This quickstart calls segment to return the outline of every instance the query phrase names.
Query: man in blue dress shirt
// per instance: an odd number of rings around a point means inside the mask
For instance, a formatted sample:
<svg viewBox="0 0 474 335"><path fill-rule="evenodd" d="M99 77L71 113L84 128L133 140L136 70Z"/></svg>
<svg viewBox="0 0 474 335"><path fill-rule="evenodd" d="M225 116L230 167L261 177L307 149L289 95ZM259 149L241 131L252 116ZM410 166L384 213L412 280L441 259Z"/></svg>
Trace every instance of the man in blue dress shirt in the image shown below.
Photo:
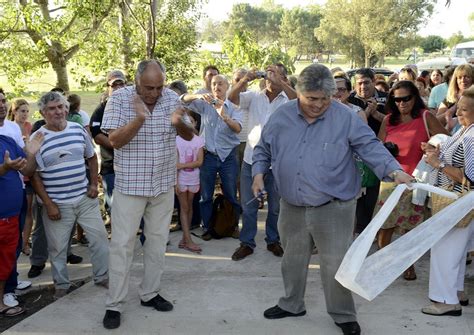
<svg viewBox="0 0 474 335"><path fill-rule="evenodd" d="M333 278L352 240L356 202L355 198L360 190L360 176L353 157L356 152L380 179L393 180L398 183L409 183L413 178L403 172L398 163L375 136L374 132L354 113L347 107L332 99L336 86L329 69L319 64L312 64L303 70L298 79L297 88L298 99L288 102L275 111L263 129L260 142L254 149L252 172L254 177L253 190L256 197L264 188L264 176L271 167L281 199L278 228L285 253L282 260L282 273L286 295L280 299L277 305L264 311L264 316L269 319L306 315L304 296L309 262L314 245L318 246L321 262L321 276L326 302L327 311L344 334L361 334L351 293Z"/></svg>

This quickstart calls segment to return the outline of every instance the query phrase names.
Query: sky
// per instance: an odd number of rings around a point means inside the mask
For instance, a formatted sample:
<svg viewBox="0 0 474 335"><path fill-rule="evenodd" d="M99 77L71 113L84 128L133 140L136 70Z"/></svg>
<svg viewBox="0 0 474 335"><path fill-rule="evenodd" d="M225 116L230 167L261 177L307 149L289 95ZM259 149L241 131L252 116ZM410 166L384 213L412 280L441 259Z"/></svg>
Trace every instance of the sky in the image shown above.
<svg viewBox="0 0 474 335"><path fill-rule="evenodd" d="M437 0L433 15L428 19L425 26L420 29L419 33L421 36L434 35L438 35L447 38L461 30L464 36L470 36L474 35L474 30L471 30L468 21L468 16L474 12L474 0L451 0L451 7L445 7L445 0ZM211 19L221 21L226 20L232 8L233 4L246 2L254 5L260 5L263 0L209 0L208 4L204 6L203 13L207 14ZM324 4L327 0L275 0L275 3L283 5L286 9L295 6L304 6L312 4Z"/></svg>

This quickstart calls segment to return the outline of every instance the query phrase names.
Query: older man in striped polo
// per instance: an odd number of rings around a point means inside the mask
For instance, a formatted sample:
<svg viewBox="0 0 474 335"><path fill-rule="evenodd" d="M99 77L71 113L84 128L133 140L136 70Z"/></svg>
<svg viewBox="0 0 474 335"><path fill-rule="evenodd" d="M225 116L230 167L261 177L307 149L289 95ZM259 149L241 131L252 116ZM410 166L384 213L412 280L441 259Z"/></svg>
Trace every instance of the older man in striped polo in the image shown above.
<svg viewBox="0 0 474 335"><path fill-rule="evenodd" d="M108 245L107 234L101 216L97 197L98 171L98 162L91 139L86 130L80 125L66 121L66 117L68 110L68 104L64 96L56 92L48 92L41 97L38 103L41 113L47 123L37 131L44 134L44 141L39 151L36 155L38 170L32 179L33 186L43 205L43 219L48 245L48 249L56 291L56 297L64 296L68 291L71 285L66 266L69 237L76 221L84 229L88 236L93 270L93 277L95 284L108 287ZM90 177L89 184L86 175L86 159L89 167ZM35 132L32 137L36 136Z"/></svg>

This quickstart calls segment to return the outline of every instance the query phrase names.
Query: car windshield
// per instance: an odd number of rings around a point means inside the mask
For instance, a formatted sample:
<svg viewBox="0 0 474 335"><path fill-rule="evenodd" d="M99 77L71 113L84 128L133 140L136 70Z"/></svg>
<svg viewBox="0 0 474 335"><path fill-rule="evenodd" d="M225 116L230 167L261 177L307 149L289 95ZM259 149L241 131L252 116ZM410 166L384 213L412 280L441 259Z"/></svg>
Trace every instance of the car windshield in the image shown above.
<svg viewBox="0 0 474 335"><path fill-rule="evenodd" d="M474 56L474 47L467 47L463 48L457 48L453 49L453 52L452 57L461 57L465 58L469 57Z"/></svg>

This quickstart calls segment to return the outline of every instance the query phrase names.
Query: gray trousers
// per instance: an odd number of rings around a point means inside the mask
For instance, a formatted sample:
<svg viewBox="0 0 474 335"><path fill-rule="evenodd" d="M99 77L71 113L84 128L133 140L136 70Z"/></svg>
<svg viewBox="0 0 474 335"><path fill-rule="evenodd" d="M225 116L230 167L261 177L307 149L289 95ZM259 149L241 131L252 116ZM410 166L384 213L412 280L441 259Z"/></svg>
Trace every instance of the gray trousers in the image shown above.
<svg viewBox="0 0 474 335"><path fill-rule="evenodd" d="M30 256L30 264L37 266L44 266L48 258L48 249L46 235L44 230L44 226L42 216L43 206L37 201L36 196L33 196L32 208L34 220L34 227L32 233L32 246ZM72 254L71 249L71 240L74 233L74 229L73 229L70 236L68 248L67 253L68 256Z"/></svg>
<svg viewBox="0 0 474 335"><path fill-rule="evenodd" d="M294 313L298 313L305 310L304 298L309 264L313 248L316 244L320 257L320 271L327 311L334 321L340 323L356 321L356 311L351 292L336 281L334 277L346 252L352 241L352 237L356 204L356 200L344 201L333 201L326 205L318 207L304 207L294 206L281 199L280 204L280 211L278 225L284 254L281 266L285 292L285 296L279 299L278 306L284 310Z"/></svg>
<svg viewBox="0 0 474 335"><path fill-rule="evenodd" d="M62 219L54 221L49 219L46 210L43 211L43 217L44 227L48 243L48 248L52 270L53 280L56 288L63 289L68 289L70 285L66 263L67 263L67 251L69 244L69 239L76 222L81 225L88 237L89 241L89 249L91 253L91 259L93 274L93 278L96 283L108 278L108 244L107 233L101 217L98 199L92 199L84 195L78 202L70 204L58 204Z"/></svg>

